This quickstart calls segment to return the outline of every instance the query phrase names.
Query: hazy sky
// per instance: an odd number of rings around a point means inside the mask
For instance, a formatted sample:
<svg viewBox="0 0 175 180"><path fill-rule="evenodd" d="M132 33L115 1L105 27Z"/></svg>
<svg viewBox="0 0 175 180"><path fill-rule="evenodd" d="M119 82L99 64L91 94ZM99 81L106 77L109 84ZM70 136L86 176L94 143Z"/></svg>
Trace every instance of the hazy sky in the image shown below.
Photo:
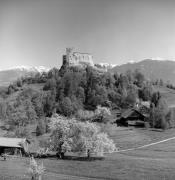
<svg viewBox="0 0 175 180"><path fill-rule="evenodd" d="M106 62L116 64L120 64L132 60L136 61L152 57L159 57L167 59L175 59L175 0L0 0L0 69L14 66L25 65L38 66L42 65L47 67L60 66L62 62L62 54L64 54L66 47L75 47L77 51L92 53L94 57L94 62Z"/></svg>

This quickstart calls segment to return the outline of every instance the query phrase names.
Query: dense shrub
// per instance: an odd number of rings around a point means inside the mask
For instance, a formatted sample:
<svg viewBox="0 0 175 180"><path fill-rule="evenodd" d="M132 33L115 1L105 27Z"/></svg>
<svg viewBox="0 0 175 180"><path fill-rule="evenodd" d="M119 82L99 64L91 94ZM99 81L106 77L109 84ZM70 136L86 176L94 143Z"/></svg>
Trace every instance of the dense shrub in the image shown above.
<svg viewBox="0 0 175 180"><path fill-rule="evenodd" d="M152 127L166 129L170 123L170 118L168 116L169 111L167 103L165 99L161 97L159 93L158 94L157 96L156 93L154 99L153 97L153 102L151 106L150 119L150 123Z"/></svg>

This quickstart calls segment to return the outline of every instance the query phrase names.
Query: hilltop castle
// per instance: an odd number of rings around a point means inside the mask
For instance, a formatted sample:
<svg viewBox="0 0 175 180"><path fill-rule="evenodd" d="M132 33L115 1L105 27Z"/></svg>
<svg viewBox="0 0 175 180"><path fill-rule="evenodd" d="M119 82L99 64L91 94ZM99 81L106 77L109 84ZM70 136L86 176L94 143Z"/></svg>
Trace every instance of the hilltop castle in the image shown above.
<svg viewBox="0 0 175 180"><path fill-rule="evenodd" d="M63 55L63 65L74 66L79 66L83 67L90 66L94 67L93 58L94 57L90 54L86 53L74 52L73 48L66 48L66 55Z"/></svg>

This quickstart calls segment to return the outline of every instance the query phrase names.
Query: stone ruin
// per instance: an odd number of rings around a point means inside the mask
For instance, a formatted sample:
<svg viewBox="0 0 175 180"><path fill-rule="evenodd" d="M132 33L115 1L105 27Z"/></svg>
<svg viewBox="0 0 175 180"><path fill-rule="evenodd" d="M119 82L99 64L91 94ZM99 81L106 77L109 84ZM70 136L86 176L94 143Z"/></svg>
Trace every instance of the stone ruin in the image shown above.
<svg viewBox="0 0 175 180"><path fill-rule="evenodd" d="M77 66L84 67L90 66L94 67L93 58L94 57L90 54L86 53L75 52L73 48L66 48L66 55L63 55L63 65L73 66Z"/></svg>

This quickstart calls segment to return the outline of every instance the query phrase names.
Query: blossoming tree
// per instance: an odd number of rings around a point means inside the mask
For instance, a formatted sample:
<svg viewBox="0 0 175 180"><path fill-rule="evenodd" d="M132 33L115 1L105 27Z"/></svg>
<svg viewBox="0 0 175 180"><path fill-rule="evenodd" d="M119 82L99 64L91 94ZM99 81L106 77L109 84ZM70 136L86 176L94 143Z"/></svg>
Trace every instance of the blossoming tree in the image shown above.
<svg viewBox="0 0 175 180"><path fill-rule="evenodd" d="M52 117L49 125L52 133L51 134L51 143L52 149L53 149L59 152L64 152L68 151L77 152L90 152L99 153L103 154L103 152L108 152L110 153L116 150L116 147L112 139L109 139L108 135L106 133L102 133L99 126L98 126L94 123L77 121L76 119L68 119L65 117L58 115L56 115Z"/></svg>

